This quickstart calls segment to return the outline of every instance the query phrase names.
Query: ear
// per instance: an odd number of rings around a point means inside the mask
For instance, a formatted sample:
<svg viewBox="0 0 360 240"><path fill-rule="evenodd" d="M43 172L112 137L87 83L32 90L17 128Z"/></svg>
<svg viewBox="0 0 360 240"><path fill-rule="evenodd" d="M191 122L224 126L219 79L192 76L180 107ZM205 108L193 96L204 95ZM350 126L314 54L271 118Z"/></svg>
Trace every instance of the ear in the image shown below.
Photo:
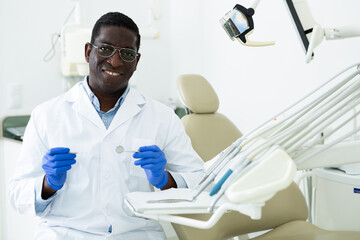
<svg viewBox="0 0 360 240"><path fill-rule="evenodd" d="M89 62L89 60L92 47L90 43L86 43L85 46L85 59L88 64Z"/></svg>
<svg viewBox="0 0 360 240"><path fill-rule="evenodd" d="M137 69L137 66L140 59L141 55L139 52L136 60L135 59L136 63L134 71Z"/></svg>

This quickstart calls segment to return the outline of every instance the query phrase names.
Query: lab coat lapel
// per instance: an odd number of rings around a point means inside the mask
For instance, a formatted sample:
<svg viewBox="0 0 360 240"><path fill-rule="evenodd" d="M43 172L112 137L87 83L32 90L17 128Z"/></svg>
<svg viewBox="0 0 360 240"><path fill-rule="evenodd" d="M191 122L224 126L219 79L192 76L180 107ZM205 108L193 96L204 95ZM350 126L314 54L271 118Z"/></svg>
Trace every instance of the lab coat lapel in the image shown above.
<svg viewBox="0 0 360 240"><path fill-rule="evenodd" d="M100 117L96 111L96 110L92 104L84 89L82 83L79 83L73 87L67 94L67 101L69 102L73 102L73 109L84 117L100 128L106 129Z"/></svg>
<svg viewBox="0 0 360 240"><path fill-rule="evenodd" d="M117 112L109 127L108 131L110 132L112 131L121 125L125 122L133 117L138 113L140 112L142 108L145 103L145 99L140 94L140 93L133 89L130 89L124 101Z"/></svg>

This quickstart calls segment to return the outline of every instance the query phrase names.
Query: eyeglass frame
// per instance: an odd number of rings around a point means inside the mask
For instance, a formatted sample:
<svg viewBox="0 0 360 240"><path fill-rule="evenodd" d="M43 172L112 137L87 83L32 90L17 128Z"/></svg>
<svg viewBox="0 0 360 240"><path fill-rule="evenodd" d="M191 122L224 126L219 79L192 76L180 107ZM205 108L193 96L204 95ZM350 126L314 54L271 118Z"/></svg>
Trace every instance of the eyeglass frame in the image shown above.
<svg viewBox="0 0 360 240"><path fill-rule="evenodd" d="M116 52L117 49L119 52L119 57L125 62L131 63L135 61L137 56L140 54L135 50L131 48L122 48L116 47L112 45L108 44L103 44L101 45L109 46L113 48L114 48L114 52L109 56L107 57L103 56L98 53L98 48L101 47L94 44L89 42L89 44L97 49L97 53L100 57L105 58L111 58ZM134 60L130 61L126 60L122 58L121 53L120 51L122 50L125 49L133 51L136 53Z"/></svg>

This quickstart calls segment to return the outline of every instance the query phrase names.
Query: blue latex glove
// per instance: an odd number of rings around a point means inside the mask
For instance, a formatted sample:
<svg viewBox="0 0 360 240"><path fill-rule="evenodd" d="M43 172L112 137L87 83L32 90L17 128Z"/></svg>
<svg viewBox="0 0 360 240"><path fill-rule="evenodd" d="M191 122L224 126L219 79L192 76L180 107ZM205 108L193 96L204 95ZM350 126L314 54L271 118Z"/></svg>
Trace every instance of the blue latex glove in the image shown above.
<svg viewBox="0 0 360 240"><path fill-rule="evenodd" d="M157 188L163 188L168 181L168 175L165 170L165 166L167 161L163 152L158 146L154 145L150 146L144 146L139 148L139 152L133 154L133 158L141 158L135 161L134 164L140 166L144 169L148 179L151 184Z"/></svg>
<svg viewBox="0 0 360 240"><path fill-rule="evenodd" d="M76 154L69 153L70 149L62 147L55 148L51 148L44 156L42 160L42 167L46 174L46 181L51 188L55 190L58 190L62 188L65 182L68 170L71 169L71 165L76 163L76 159L75 161Z"/></svg>

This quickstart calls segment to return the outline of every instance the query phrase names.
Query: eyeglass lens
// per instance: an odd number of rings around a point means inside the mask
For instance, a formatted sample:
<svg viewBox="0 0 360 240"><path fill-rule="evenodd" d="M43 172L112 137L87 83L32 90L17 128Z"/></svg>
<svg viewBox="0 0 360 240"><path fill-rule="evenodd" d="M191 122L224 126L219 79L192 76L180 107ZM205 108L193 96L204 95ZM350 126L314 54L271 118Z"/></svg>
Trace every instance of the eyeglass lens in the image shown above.
<svg viewBox="0 0 360 240"><path fill-rule="evenodd" d="M98 51L98 53L101 57L108 58L112 56L115 52L117 50L119 50L119 54L122 60L123 60L127 62L133 62L135 59L137 55L136 51L132 49L128 48L116 48L110 45L106 45L104 44L102 45L96 46Z"/></svg>

